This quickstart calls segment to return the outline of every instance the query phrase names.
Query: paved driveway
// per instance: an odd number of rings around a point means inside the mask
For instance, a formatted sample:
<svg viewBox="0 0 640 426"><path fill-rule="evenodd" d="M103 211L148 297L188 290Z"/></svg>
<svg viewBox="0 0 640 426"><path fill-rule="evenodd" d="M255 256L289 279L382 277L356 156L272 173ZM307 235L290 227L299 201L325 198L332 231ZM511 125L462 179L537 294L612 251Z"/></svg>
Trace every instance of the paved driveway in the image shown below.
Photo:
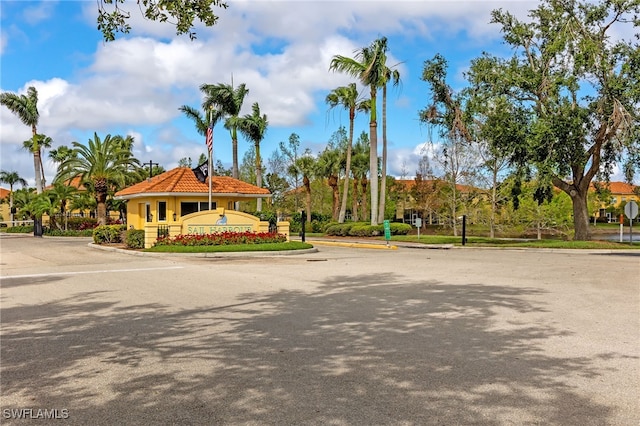
<svg viewBox="0 0 640 426"><path fill-rule="evenodd" d="M640 256L626 253L470 249L422 250L401 247L394 251L321 246L318 252L296 256L243 258L143 257L89 249L86 240L0 236L1 249L1 420L2 424L52 424L47 420L16 420L17 416L67 418L54 423L80 425L171 424L376 425L380 424L427 425L637 425L640 418Z"/></svg>

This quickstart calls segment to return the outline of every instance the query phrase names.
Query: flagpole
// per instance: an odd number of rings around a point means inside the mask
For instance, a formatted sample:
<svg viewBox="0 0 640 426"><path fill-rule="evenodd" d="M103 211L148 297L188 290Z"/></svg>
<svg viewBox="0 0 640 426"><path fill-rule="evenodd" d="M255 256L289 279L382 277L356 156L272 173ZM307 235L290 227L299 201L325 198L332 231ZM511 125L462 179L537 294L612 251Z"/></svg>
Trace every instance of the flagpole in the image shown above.
<svg viewBox="0 0 640 426"><path fill-rule="evenodd" d="M211 126L211 136L212 138L211 149L208 149L208 171L209 177L208 200L208 207L209 211L212 210L212 185L213 169L212 165L213 161L212 157L213 149L213 132L212 113L212 109L210 109L209 120L209 126Z"/></svg>

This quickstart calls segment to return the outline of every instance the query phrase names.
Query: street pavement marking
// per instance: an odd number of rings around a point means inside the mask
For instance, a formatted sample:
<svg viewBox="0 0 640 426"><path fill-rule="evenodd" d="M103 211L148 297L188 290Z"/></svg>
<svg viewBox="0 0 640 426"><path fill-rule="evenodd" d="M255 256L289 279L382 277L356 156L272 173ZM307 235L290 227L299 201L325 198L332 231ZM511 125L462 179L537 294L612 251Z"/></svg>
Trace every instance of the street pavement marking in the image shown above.
<svg viewBox="0 0 640 426"><path fill-rule="evenodd" d="M1 276L0 280L7 279L30 278L53 276L70 275L92 274L101 273L126 272L136 272L143 271L160 270L181 269L185 267L179 266L172 266L170 267L142 268L128 269L106 270L88 271L66 272L57 272L38 274L19 275L7 276Z"/></svg>

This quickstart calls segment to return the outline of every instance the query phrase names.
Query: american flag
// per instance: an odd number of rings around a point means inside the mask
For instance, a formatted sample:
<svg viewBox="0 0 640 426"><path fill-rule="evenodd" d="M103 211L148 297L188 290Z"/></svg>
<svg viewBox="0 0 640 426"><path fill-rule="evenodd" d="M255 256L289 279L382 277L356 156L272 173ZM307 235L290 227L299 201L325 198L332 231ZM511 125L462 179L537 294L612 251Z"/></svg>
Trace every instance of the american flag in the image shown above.
<svg viewBox="0 0 640 426"><path fill-rule="evenodd" d="M206 132L206 144L208 148L208 151L211 152L213 147L213 126L211 125L209 125Z"/></svg>

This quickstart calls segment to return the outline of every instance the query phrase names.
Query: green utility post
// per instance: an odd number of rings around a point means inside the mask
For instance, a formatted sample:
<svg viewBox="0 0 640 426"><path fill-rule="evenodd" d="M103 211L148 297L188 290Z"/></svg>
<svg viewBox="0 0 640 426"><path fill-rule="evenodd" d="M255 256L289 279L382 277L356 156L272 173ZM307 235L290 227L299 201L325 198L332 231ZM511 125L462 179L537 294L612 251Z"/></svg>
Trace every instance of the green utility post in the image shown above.
<svg viewBox="0 0 640 426"><path fill-rule="evenodd" d="M384 228L385 239L386 241L386 245L389 246L389 242L391 234L390 229L390 224L389 220L384 220L383 224Z"/></svg>

